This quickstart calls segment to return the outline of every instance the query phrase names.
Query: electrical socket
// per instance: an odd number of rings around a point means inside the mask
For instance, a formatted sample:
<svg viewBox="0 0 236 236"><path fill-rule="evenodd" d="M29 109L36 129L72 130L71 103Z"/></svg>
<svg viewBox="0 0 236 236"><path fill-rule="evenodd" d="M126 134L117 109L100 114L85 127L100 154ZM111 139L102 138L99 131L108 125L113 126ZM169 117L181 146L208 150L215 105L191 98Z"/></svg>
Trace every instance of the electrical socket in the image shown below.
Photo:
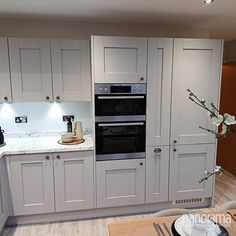
<svg viewBox="0 0 236 236"><path fill-rule="evenodd" d="M15 117L15 123L27 123L28 119L27 121L27 116L17 116L19 117Z"/></svg>
<svg viewBox="0 0 236 236"><path fill-rule="evenodd" d="M72 122L73 120L74 122L74 115L63 115L62 118L63 122L67 122L70 117Z"/></svg>

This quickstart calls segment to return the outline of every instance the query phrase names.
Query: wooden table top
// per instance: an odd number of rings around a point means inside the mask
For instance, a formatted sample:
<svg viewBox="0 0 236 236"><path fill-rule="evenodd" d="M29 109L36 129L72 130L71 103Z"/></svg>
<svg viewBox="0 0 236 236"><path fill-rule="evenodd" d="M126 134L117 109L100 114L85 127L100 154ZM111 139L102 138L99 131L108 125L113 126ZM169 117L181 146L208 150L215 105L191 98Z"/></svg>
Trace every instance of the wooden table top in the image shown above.
<svg viewBox="0 0 236 236"><path fill-rule="evenodd" d="M171 233L171 229L172 223L180 216L169 216L167 217L149 217L142 219L122 222L118 222L112 223L108 225L109 233L110 236L156 236L158 235L154 228L153 223L160 223L163 230L164 228L162 224L165 223L170 231ZM232 236L236 236L236 221L234 221L231 217L231 223L229 224L224 224L221 222L217 222L224 226ZM208 212L206 213L209 217L213 215L219 214L223 214L229 216L228 211L215 211L213 212ZM232 214L236 214L236 209L234 210L229 210ZM165 230L165 235L168 236L168 234ZM202 211L201 214L205 214Z"/></svg>

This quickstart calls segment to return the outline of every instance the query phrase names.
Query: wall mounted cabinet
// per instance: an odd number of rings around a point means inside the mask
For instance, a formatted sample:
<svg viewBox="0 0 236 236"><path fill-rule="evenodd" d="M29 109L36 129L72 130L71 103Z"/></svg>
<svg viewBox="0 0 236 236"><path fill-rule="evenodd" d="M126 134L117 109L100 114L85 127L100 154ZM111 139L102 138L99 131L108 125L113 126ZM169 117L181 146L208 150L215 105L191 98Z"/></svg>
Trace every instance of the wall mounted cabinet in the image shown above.
<svg viewBox="0 0 236 236"><path fill-rule="evenodd" d="M44 39L37 39L9 38L9 49L10 59L11 75L12 83L13 101L52 101L52 83L51 70L50 47L50 40Z"/></svg>
<svg viewBox="0 0 236 236"><path fill-rule="evenodd" d="M93 195L94 186L93 181L93 152L89 151L87 152L70 152L66 153L44 154L23 155L11 156L10 159L10 166L11 186L14 210L14 216L24 215L47 213L77 210L91 208L95 207Z"/></svg>
<svg viewBox="0 0 236 236"><path fill-rule="evenodd" d="M145 83L146 81L147 52L147 38L123 37L95 36L92 36L92 54L93 72L94 82L97 83Z"/></svg>
<svg viewBox="0 0 236 236"><path fill-rule="evenodd" d="M91 82L90 73L90 59L89 40L51 40L52 69L53 87L54 101L60 100L65 101L76 101L91 100Z"/></svg>
<svg viewBox="0 0 236 236"><path fill-rule="evenodd" d="M10 73L9 66L9 62L8 47L7 38L0 38L0 84L1 82L0 91L0 103L3 102L12 102L11 85Z"/></svg>
<svg viewBox="0 0 236 236"><path fill-rule="evenodd" d="M87 40L60 40L38 39L14 38L9 38L9 50L12 85L13 101L46 101L51 102L55 101L59 102L64 101L87 101L91 100L90 60L89 41Z"/></svg>

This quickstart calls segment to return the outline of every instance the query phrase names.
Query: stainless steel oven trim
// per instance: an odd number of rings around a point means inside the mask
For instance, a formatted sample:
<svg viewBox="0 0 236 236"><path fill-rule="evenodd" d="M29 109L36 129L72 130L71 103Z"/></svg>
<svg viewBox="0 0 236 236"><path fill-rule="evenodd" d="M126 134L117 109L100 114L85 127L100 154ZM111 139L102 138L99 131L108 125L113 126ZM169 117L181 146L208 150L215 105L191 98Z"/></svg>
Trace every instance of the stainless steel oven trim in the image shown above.
<svg viewBox="0 0 236 236"><path fill-rule="evenodd" d="M111 95L107 96L98 96L97 99L109 100L116 99L143 99L146 97L144 96L131 96L133 95L127 96L114 96Z"/></svg>
<svg viewBox="0 0 236 236"><path fill-rule="evenodd" d="M108 154L96 155L96 161L100 161L115 160L119 160L136 159L140 159L145 158L145 152L137 152L135 153L129 153L113 154Z"/></svg>
<svg viewBox="0 0 236 236"><path fill-rule="evenodd" d="M121 123L102 123L97 125L100 127L109 127L113 126L111 127L120 126L142 126L146 123L142 122L137 122L127 123L123 122Z"/></svg>
<svg viewBox="0 0 236 236"><path fill-rule="evenodd" d="M144 121L146 120L146 116L144 115L131 115L127 116L96 116L95 118L95 122L119 122L136 121Z"/></svg>

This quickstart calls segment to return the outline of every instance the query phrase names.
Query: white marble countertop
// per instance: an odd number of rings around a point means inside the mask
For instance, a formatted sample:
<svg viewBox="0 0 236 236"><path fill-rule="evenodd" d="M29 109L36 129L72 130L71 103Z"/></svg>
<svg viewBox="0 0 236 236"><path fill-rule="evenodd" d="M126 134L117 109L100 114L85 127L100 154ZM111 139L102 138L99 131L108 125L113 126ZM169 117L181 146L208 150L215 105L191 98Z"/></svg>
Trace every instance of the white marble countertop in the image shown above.
<svg viewBox="0 0 236 236"><path fill-rule="evenodd" d="M60 139L60 136L42 137L37 137L15 138L6 138L5 140L6 144L4 147L0 147L0 158L6 155L30 154L37 153L61 152L72 151L80 151L93 150L94 148L93 142L91 136L92 135L85 135L84 137L85 141L84 143L75 145L61 145L56 142Z"/></svg>

